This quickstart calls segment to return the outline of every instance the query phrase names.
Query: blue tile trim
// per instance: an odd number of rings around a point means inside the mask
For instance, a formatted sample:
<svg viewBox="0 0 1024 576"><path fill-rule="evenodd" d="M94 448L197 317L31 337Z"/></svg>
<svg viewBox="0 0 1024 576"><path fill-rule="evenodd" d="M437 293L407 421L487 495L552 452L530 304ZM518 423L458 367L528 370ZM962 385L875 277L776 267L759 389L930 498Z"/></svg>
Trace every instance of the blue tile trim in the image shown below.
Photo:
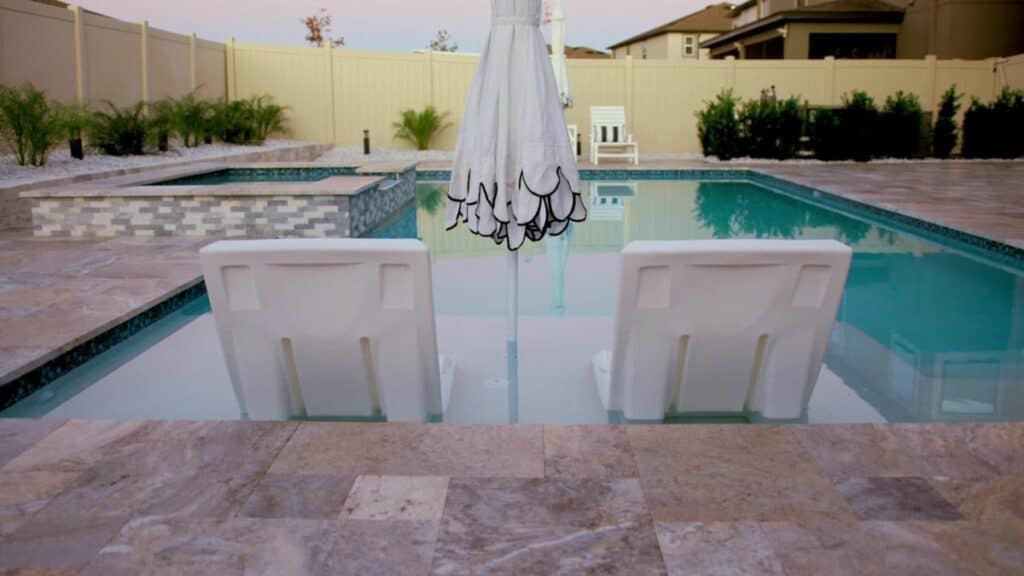
<svg viewBox="0 0 1024 576"><path fill-rule="evenodd" d="M45 386L134 335L145 328L196 299L206 295L205 283L201 280L196 283L68 351L45 363L41 366L15 379L0 385L0 410L4 410Z"/></svg>
<svg viewBox="0 0 1024 576"><path fill-rule="evenodd" d="M581 180L616 181L681 180L688 181L746 181L821 207L855 217L869 220L874 224L917 236L946 248L960 251L977 258L1012 269L1018 273L1024 274L1024 249L918 218L857 201L838 195L749 169L672 169L668 170L634 169L613 169L609 170L580 170ZM450 171L421 171L417 173L419 181L450 181Z"/></svg>

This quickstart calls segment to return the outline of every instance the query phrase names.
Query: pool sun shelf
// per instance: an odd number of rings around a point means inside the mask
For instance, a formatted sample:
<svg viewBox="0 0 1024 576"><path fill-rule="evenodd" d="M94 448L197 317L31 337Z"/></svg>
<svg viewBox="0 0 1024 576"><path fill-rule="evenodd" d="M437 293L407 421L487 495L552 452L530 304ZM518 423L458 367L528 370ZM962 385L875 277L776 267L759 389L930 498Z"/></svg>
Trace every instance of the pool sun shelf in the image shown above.
<svg viewBox="0 0 1024 576"><path fill-rule="evenodd" d="M56 188L23 192L20 196L31 201L34 235L41 237L187 236L192 237L359 237L385 222L415 198L415 163L380 162L349 165L328 165L305 163L242 164L207 163Z"/></svg>

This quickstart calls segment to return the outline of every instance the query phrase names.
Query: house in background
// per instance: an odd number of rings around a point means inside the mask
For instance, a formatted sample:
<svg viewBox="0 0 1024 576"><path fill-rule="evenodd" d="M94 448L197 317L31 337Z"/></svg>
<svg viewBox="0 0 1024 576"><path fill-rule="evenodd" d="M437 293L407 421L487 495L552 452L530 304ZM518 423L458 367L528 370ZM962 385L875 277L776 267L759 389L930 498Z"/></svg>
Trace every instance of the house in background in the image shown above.
<svg viewBox="0 0 1024 576"><path fill-rule="evenodd" d="M608 59L613 56L607 52L584 46L567 46L565 48L565 54L567 59ZM551 52L550 43L547 47L549 55Z"/></svg>
<svg viewBox="0 0 1024 576"><path fill-rule="evenodd" d="M700 47L709 51L712 58L769 59L818 59L830 56L838 58L922 58L930 53L944 59L979 59L1012 55L1024 51L1024 1L952 0L750 0L732 9L733 30L703 42Z"/></svg>
<svg viewBox="0 0 1024 576"><path fill-rule="evenodd" d="M725 3L721 3L708 6L702 10L688 15L620 42L609 47L615 58L624 58L628 56L638 59L666 59L670 60L708 58L708 52L700 50L701 43L723 33L729 32L732 28L732 5Z"/></svg>

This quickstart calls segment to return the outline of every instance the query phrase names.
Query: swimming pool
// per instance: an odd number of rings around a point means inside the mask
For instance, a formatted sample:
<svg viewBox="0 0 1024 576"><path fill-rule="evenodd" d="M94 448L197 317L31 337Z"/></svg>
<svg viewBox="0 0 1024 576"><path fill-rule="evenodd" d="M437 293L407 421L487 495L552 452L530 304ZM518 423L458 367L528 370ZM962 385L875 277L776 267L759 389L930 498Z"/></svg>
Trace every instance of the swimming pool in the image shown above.
<svg viewBox="0 0 1024 576"><path fill-rule="evenodd" d="M880 220L869 212L841 211L813 193L801 198L799 189L774 189L775 182L731 179L729 174L694 180L628 180L629 174L608 173L604 179L583 182L591 218L564 235L524 246L520 265L521 421L549 423L598 423L607 421L593 384L589 360L595 351L610 347L617 285L617 254L629 241L716 238L835 238L854 247L853 264L823 369L805 418L812 422L1024 420L1024 275L1012 259L967 242L933 242L937 235L927 229L911 231L900 221ZM107 418L229 418L238 417L207 305L201 300L154 325L10 409L6 415ZM461 229L444 231L445 182L418 182L416 202L372 234L379 237L420 237L431 247L439 346L459 362L447 420L458 422L502 422L506 411L504 391L487 387L494 366L503 366L505 294L494 290L494 278L504 278L504 250Z"/></svg>

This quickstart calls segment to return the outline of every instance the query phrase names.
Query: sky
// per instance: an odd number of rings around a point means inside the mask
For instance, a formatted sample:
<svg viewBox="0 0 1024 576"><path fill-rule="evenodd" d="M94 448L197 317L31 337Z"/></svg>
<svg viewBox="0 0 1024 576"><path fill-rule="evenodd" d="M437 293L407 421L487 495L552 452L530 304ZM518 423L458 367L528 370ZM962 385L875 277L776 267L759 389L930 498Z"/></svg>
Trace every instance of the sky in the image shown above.
<svg viewBox="0 0 1024 576"><path fill-rule="evenodd" d="M324 7L333 14L335 35L344 36L349 48L379 51L408 51L426 46L440 28L447 28L463 52L478 52L486 38L490 9L490 0L76 0L85 8L127 21L148 20L151 26L179 33L195 32L203 38L220 42L232 36L242 42L303 45L305 30L300 20ZM715 0L562 0L567 20L567 43L604 49L611 44L699 9Z"/></svg>

